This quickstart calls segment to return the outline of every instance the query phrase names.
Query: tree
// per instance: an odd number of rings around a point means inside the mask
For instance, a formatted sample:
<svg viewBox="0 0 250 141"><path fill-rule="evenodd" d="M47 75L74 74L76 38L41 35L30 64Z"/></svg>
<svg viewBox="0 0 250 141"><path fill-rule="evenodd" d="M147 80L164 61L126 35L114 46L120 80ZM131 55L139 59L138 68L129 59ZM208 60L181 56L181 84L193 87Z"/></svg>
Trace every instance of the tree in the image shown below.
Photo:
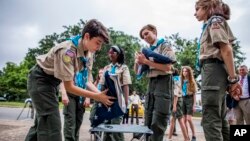
<svg viewBox="0 0 250 141"><path fill-rule="evenodd" d="M10 62L6 63L6 67L3 68L3 71L0 71L0 95L8 94L15 98L20 99L27 97L26 85L28 72L35 64L35 57L39 55L47 53L52 47L59 43L68 39L72 36L81 34L81 29L85 26L86 21L81 20L75 25L71 26L62 26L66 30L61 33L54 33L50 35L47 35L42 39L38 42L38 47L34 48L29 48L27 53L23 61L18 65L14 63ZM93 71L93 76L96 76L98 73L98 69L101 68L110 63L107 54L108 50L111 45L117 45L121 47L125 52L125 62L128 66L131 74L132 80L131 91L135 90L143 95L146 91L147 83L148 79L144 78L141 80L136 80L136 75L133 70L134 60L134 55L141 47L145 47L140 42L140 40L134 36L128 35L121 31L117 31L112 28L109 28L111 43L102 47L104 48L95 54L95 59ZM197 39L192 40L188 40L180 37L179 34L174 34L166 38L173 46L176 52L177 59L177 63L175 67L179 68L184 65L188 65L195 69L195 65L197 50ZM240 49L239 41L237 41L233 44L235 60L236 67L240 64L245 60L244 53L241 52Z"/></svg>
<svg viewBox="0 0 250 141"><path fill-rule="evenodd" d="M173 34L170 36L165 38L171 42L176 52L177 62L178 63L174 66L180 69L181 66L190 66L194 71L195 76L196 78L199 74L195 68L198 53L197 50L197 42L198 42L197 38L192 40L189 40L181 38L177 32L177 34ZM247 58L243 56L245 55L241 50L240 51L241 47L239 44L240 42L236 40L234 43L233 45L232 43L234 57L235 65L236 68Z"/></svg>

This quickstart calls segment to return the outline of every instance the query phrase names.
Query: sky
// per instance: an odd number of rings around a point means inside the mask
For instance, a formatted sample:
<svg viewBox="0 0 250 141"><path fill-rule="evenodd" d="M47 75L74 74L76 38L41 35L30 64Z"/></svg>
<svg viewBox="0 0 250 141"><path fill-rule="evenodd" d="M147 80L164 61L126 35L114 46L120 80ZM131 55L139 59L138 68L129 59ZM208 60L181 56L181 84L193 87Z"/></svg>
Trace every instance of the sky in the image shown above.
<svg viewBox="0 0 250 141"><path fill-rule="evenodd" d="M38 42L47 35L54 33L60 33L64 31L63 25L74 25L82 19L86 21L94 18L100 20L107 28L111 27L115 30L122 31L127 34L139 37L139 31L141 27L147 24L154 24L158 30L158 37L170 36L172 34L179 33L180 37L187 39L193 39L200 36L202 23L197 21L194 15L195 9L194 7L196 0L114 0L0 0L0 71L6 64L6 62L12 62L19 64L24 58L29 48L34 48L38 47ZM242 46L241 51L244 52L247 58L244 63L248 66L250 66L250 48L247 46L250 45L250 31L248 25L250 25L250 0L223 0L231 7L231 18L228 22L235 36Z"/></svg>

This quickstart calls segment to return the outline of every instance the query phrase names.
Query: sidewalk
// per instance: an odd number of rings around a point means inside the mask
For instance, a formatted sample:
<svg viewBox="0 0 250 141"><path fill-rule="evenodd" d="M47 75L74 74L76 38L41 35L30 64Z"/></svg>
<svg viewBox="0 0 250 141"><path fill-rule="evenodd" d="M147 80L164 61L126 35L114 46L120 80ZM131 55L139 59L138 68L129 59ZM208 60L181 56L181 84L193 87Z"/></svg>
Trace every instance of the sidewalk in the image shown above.
<svg viewBox="0 0 250 141"><path fill-rule="evenodd" d="M20 141L24 140L27 133L29 129L33 124L33 120L31 119L26 119L24 120L0 120L0 140L3 141ZM83 125L82 123L80 134L80 141L90 141L90 133L88 132L90 128L90 123L88 118L89 116L89 112L86 112L84 116ZM173 140L178 141L183 141L183 137L180 129L178 123L177 124L177 132L178 136L177 137L173 136ZM198 131L201 129L197 127L198 130L196 132L197 141L205 141L203 131ZM125 135L125 139L126 141L130 141L132 138L132 134L123 134ZM193 119L198 121L195 123L199 123L199 119ZM63 122L63 117L61 114L62 120L62 124ZM140 124L142 121L142 119L139 120L141 121ZM165 132L168 133L168 130ZM191 132L190 135L191 137Z"/></svg>

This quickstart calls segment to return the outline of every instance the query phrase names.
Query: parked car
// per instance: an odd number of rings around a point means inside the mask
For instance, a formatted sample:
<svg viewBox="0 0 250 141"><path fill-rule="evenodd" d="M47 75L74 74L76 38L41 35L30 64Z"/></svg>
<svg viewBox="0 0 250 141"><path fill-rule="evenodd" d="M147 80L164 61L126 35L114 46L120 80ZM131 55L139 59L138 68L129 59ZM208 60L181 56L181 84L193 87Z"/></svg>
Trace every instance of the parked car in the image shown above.
<svg viewBox="0 0 250 141"><path fill-rule="evenodd" d="M196 105L195 106L195 112L197 112L201 113L202 111L202 106Z"/></svg>
<svg viewBox="0 0 250 141"><path fill-rule="evenodd" d="M2 97L0 97L0 101L7 101L6 98Z"/></svg>

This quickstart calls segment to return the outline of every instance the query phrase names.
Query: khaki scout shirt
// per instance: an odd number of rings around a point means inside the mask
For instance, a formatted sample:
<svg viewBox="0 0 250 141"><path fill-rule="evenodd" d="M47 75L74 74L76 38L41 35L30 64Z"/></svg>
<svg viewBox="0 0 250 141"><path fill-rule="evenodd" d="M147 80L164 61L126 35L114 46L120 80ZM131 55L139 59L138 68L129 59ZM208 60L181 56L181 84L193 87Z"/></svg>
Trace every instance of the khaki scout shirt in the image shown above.
<svg viewBox="0 0 250 141"><path fill-rule="evenodd" d="M182 90L180 81L174 81L174 96L181 97L182 97Z"/></svg>
<svg viewBox="0 0 250 141"><path fill-rule="evenodd" d="M69 40L61 43L50 49L50 50L47 54L41 55L36 57L36 61L39 66L44 70L44 72L50 75L54 75L57 78L63 81L69 81L74 80L75 73L80 70L83 69L83 64L80 60L80 57L85 57L89 58L87 63L86 65L88 68L90 82L92 78L92 77L91 73L93 64L93 55L89 52L84 53L83 47L81 43L81 39L79 39L79 46L77 47Z"/></svg>
<svg viewBox="0 0 250 141"><path fill-rule="evenodd" d="M173 50L170 44L170 43L164 41L163 43L158 46L160 47L158 47L153 51L155 52L162 55L166 56L173 60L176 60L175 52ZM171 74L173 73L170 71L162 71L150 66L150 69L147 74L147 77L156 77L160 75L164 75ZM155 45L157 44L157 40L154 44ZM150 57L149 60L151 60Z"/></svg>
<svg viewBox="0 0 250 141"><path fill-rule="evenodd" d="M117 66L115 71L115 75L116 74L118 75L118 79L120 82L121 86L125 85L132 84L131 78L130 74L129 69L126 64L125 66L123 63L123 65L116 63L118 64L114 64ZM112 65L112 63L106 66L105 67L103 72L105 73L107 71L111 71ZM105 83L105 78L103 74L102 78L101 78L99 83L102 85L106 84Z"/></svg>
<svg viewBox="0 0 250 141"><path fill-rule="evenodd" d="M223 19L214 18L212 17L213 18L211 22L205 30L201 38L200 47L200 54L199 58L201 63L202 61L202 60L210 58L216 58L222 61L223 61L220 51L220 49L217 45L216 47L216 43L222 42L223 43L229 44L236 39L234 37L230 28L226 21Z"/></svg>

